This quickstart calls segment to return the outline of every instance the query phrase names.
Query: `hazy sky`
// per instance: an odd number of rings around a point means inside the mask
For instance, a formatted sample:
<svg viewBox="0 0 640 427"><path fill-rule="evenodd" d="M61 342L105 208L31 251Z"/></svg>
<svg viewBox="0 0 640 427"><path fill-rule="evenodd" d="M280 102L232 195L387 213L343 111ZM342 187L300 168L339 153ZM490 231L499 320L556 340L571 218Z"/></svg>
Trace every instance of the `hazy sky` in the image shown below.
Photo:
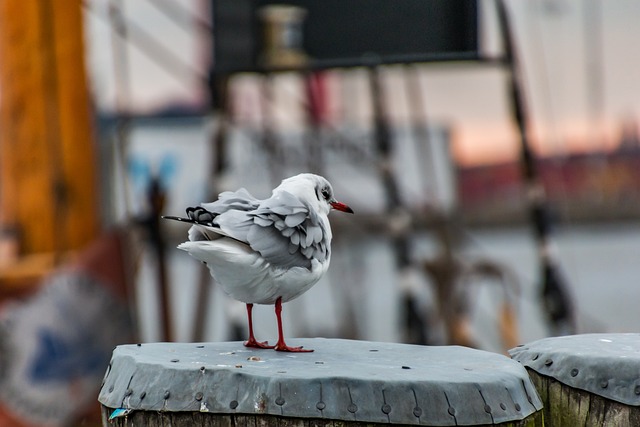
<svg viewBox="0 0 640 427"><path fill-rule="evenodd" d="M640 115L640 79L637 71L640 65L640 0L509 0L508 4L522 61L534 141L540 151L555 152L613 145L622 119L638 119ZM504 74L501 70L482 67L454 67L438 65L427 67L422 82L430 121L446 123L454 128L456 156L464 162L499 160L516 156L517 148L507 108ZM202 98L201 83L196 73L188 71L168 72L152 62L135 47L128 50L131 87L126 102L138 111L147 111L169 101L196 102ZM153 0L123 1L127 18L161 42L174 58L177 65L182 62L205 75L207 65L207 42L195 28L177 24L153 6ZM105 0L88 0L93 11L85 13L89 69L96 103L101 108L112 109L115 101L113 57L114 53L108 21L99 17L107 14ZM497 50L493 0L481 0L485 46L489 53ZM186 14L207 15L207 0L179 0L179 4ZM403 108L401 100L396 100L399 109Z"/></svg>

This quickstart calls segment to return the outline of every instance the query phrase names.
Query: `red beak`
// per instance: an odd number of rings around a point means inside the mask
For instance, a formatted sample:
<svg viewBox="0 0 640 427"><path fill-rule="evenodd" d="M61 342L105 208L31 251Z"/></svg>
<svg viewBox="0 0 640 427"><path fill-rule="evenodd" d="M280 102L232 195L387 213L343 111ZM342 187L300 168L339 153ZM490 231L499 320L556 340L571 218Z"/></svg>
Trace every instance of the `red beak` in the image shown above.
<svg viewBox="0 0 640 427"><path fill-rule="evenodd" d="M334 209L344 212L353 214L354 212L349 206L343 203L339 202L331 202L330 204L333 208Z"/></svg>

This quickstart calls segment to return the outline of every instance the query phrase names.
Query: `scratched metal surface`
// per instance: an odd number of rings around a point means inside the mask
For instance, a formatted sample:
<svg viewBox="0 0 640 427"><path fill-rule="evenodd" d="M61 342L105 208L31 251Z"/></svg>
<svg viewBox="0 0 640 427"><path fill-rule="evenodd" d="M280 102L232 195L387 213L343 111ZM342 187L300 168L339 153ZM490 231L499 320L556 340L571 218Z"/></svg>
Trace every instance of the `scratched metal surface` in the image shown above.
<svg viewBox="0 0 640 427"><path fill-rule="evenodd" d="M571 387L584 390L602 397L633 406L640 406L640 334L635 333L617 334L608 334L588 334L541 339L509 351L513 359L542 375L552 377Z"/></svg>
<svg viewBox="0 0 640 427"><path fill-rule="evenodd" d="M524 419L542 408L541 402L524 368L518 363L502 355L455 346L443 347L430 347L385 343L316 338L292 340L292 344L315 349L314 353L296 354L247 349L239 342L207 343L158 343L120 346L115 349L98 399L106 407L153 411L199 411L229 414L268 414L301 418L323 418L336 420L425 425L466 425L499 423Z"/></svg>

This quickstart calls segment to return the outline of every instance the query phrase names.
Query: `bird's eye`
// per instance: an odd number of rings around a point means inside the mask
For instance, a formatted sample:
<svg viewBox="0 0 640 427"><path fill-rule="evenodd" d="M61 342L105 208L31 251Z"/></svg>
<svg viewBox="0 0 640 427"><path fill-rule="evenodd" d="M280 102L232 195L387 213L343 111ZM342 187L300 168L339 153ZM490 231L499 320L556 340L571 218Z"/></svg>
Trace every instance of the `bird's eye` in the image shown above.
<svg viewBox="0 0 640 427"><path fill-rule="evenodd" d="M330 193L328 189L323 189L321 192L322 195L325 200L329 200L330 198Z"/></svg>

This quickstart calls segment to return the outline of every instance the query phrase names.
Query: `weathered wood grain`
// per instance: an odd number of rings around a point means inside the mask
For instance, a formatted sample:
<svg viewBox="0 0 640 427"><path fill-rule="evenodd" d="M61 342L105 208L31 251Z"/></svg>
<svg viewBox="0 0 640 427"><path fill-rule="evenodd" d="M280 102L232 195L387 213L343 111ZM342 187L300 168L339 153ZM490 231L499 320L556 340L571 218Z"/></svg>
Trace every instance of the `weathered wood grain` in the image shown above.
<svg viewBox="0 0 640 427"><path fill-rule="evenodd" d="M108 421L109 414L114 410L103 406L102 410L104 427L131 427L144 425L150 427L271 427L374 427L384 425L376 423L366 423L354 421L344 421L317 419L288 418L270 415L220 414L193 412L170 412L148 411L135 411L126 416L121 417ZM503 427L545 427L543 412L540 411L523 420L515 422L497 424ZM407 424L394 424L398 426L410 426ZM489 425L480 425L477 427L489 427Z"/></svg>
<svg viewBox="0 0 640 427"><path fill-rule="evenodd" d="M631 406L608 399L588 392L570 387L550 377L539 374L533 370L527 369L544 405L544 427L563 427L570 426L574 427L611 426L640 426L640 407Z"/></svg>

